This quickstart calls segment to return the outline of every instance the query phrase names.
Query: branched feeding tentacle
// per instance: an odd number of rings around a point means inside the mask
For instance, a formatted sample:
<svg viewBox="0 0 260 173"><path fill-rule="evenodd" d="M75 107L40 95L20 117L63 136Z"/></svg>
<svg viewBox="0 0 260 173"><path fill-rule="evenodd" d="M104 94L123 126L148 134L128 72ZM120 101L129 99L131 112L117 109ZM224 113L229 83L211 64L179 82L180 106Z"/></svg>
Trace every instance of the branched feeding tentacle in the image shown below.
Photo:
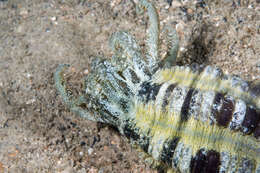
<svg viewBox="0 0 260 173"><path fill-rule="evenodd" d="M161 63L163 67L168 68L172 67L172 66L176 65L177 57L179 46L179 38L177 33L175 29L169 26L165 26L163 30L163 32L168 32L166 33L167 39L167 43L168 51L166 56L162 61Z"/></svg>
<svg viewBox="0 0 260 173"><path fill-rule="evenodd" d="M113 33L109 41L109 44L111 48L115 53L112 60L114 65L119 66L121 66L122 70L123 69L127 66L128 68L129 64L133 69L134 71L138 72L139 77L143 80L147 80L148 76L147 72L149 71L142 55L140 46L137 43L137 42L132 35L131 36L128 32L122 31L117 32Z"/></svg>
<svg viewBox="0 0 260 173"><path fill-rule="evenodd" d="M129 33L125 31L120 31L112 34L109 41L109 45L111 49L112 49L115 54L123 56L127 58L132 58L130 57L137 53L141 54L141 50L140 47L134 37Z"/></svg>
<svg viewBox="0 0 260 173"><path fill-rule="evenodd" d="M155 66L159 59L159 52L158 54L159 46L159 24L158 15L155 8L152 3L147 2L147 0L140 0L138 5L137 8L137 12L139 13L143 11L141 10L147 10L147 11L149 18L149 26L147 32L147 38L146 42L148 55L146 57L148 61L149 67L153 68Z"/></svg>
<svg viewBox="0 0 260 173"><path fill-rule="evenodd" d="M65 69L66 68L70 66L67 64L62 64L58 66L54 75L55 84L57 89L66 105L69 105L67 106L72 107L74 103L74 102L71 97L72 97L66 90L65 82L62 76Z"/></svg>
<svg viewBox="0 0 260 173"><path fill-rule="evenodd" d="M66 64L62 64L60 65L59 65L54 75L55 84L58 91L66 105L70 108L70 110L76 113L82 117L88 119L92 121L97 121L94 117L90 115L90 113L79 106L79 105L86 104L85 100L83 96L79 97L76 99L72 98L74 97L68 93L66 87L66 83L62 76L63 76L63 73L66 67L68 67L70 66Z"/></svg>

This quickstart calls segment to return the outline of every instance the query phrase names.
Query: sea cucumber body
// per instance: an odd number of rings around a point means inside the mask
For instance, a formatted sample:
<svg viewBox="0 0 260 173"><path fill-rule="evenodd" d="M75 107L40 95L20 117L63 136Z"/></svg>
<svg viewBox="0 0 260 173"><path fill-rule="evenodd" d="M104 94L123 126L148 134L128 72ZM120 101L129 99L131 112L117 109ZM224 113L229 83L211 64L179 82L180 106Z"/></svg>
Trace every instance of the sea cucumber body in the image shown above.
<svg viewBox="0 0 260 173"><path fill-rule="evenodd" d="M57 89L70 110L89 120L108 124L118 128L119 132L129 138L134 145L139 145L141 149L164 167L170 168L179 173L260 173L260 83L249 83L236 76L225 75L220 69L209 66L192 65L188 66L176 66L178 54L179 40L177 32L171 27L166 28L168 39L167 43L168 51L164 58L159 57L159 26L158 15L153 4L146 0L139 0L138 8L147 12L149 19L146 42L147 53L144 53L133 36L124 31L115 32L110 39L110 46L114 52L112 58L94 58L91 65L91 71L85 78L84 89L85 93L76 98L69 92L63 76L63 71L67 65L60 65L54 74L55 84Z"/></svg>
<svg viewBox="0 0 260 173"><path fill-rule="evenodd" d="M184 67L176 66L170 69L163 69L158 71L153 75L151 80L141 82L138 92L134 96L134 101L125 121L123 121L123 134L139 145L146 152L151 155L154 159L162 162L177 171L182 173L187 172L214 172L243 173L247 172L260 173L260 165L259 124L260 120L259 107L259 97L254 96L249 92L250 88L246 82L235 76L231 76L223 75L221 70L209 66L205 67Z"/></svg>

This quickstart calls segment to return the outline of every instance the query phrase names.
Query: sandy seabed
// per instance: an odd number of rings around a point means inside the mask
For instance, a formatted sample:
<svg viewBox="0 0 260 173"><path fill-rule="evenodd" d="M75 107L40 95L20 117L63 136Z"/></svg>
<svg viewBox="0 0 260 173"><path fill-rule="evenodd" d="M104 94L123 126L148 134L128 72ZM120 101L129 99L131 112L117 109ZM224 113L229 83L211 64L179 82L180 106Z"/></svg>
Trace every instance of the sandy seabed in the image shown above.
<svg viewBox="0 0 260 173"><path fill-rule="evenodd" d="M0 173L4 172L17 173L54 172L71 173L75 172L82 173L118 173L161 172L150 168L138 155L139 155L115 129L96 123L85 120L71 113L63 104L54 87L53 74L58 64L64 63L71 64L67 78L70 82L71 87L80 90L84 74L91 71L90 63L93 56L111 57L112 53L108 46L109 36L114 32L121 30L127 30L134 35L142 47L144 47L147 24L147 16L137 16L135 9L135 1L125 0L114 0L110 1L98 0L0 0ZM154 3L160 15L161 28L166 24L177 28L180 38L179 64L201 63L221 67L225 73L236 74L249 81L260 79L260 0L254 0L228 1L224 0L204 1L174 1L169 5L170 1L159 0ZM165 55L165 46L162 46L161 56ZM160 42L164 43L164 37Z"/></svg>

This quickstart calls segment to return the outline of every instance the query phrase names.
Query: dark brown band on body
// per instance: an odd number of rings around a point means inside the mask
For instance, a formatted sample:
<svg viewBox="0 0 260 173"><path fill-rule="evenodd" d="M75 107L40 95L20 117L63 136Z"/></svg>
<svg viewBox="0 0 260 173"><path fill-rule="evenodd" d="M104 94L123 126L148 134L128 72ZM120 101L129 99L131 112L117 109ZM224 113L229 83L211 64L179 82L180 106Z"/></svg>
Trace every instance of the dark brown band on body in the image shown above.
<svg viewBox="0 0 260 173"><path fill-rule="evenodd" d="M207 154L206 158L207 164L205 170L206 168L205 172L208 173L215 173L219 172L219 167L221 163L220 158L220 153L216 151L212 150L208 151Z"/></svg>
<svg viewBox="0 0 260 173"><path fill-rule="evenodd" d="M172 165L173 156L178 143L180 139L180 137L176 137L174 138L169 140L164 143L160 158L161 158L161 160L169 166L171 167Z"/></svg>
<svg viewBox="0 0 260 173"><path fill-rule="evenodd" d="M163 84L159 84L155 83L151 84L150 82L145 82L141 84L141 88L138 93L138 97L139 95L146 103L150 101L151 100L156 100L156 97L162 85Z"/></svg>
<svg viewBox="0 0 260 173"><path fill-rule="evenodd" d="M130 123L128 119L125 123L125 125L123 131L124 135L129 139L133 140L133 141L138 143L138 144L144 152L148 153L148 149L150 141L150 138L149 137L145 135L139 134L140 130L135 128L134 125L131 125L131 121Z"/></svg>
<svg viewBox="0 0 260 173"><path fill-rule="evenodd" d="M260 115L257 113L255 108L250 106L247 106L246 111L245 117L242 123L242 132L245 134L249 134L253 132L257 127L260 120Z"/></svg>
<svg viewBox="0 0 260 173"><path fill-rule="evenodd" d="M173 90L176 86L176 84L171 84L171 86L170 84L166 90L163 100L162 106L162 110L165 111L168 104L169 104L169 100L172 92Z"/></svg>
<svg viewBox="0 0 260 173"><path fill-rule="evenodd" d="M195 157L192 158L190 166L190 172L193 173L217 173L219 172L219 168L221 163L220 159L220 155L219 152L213 150L205 151L204 149L200 149L202 150L199 150Z"/></svg>
<svg viewBox="0 0 260 173"><path fill-rule="evenodd" d="M189 108L193 92L194 92L194 89L192 88L190 88L186 96L181 109L181 121L184 122L182 121L186 121L188 120L188 116Z"/></svg>
<svg viewBox="0 0 260 173"><path fill-rule="evenodd" d="M217 120L218 119L220 112L219 108L221 105L224 97L222 93L216 93L213 103L212 108L212 112L213 118L214 116Z"/></svg>
<svg viewBox="0 0 260 173"><path fill-rule="evenodd" d="M259 121L257 126L253 133L254 133L254 137L258 139L260 139L260 121ZM260 116L259 113L258 115Z"/></svg>
<svg viewBox="0 0 260 173"><path fill-rule="evenodd" d="M219 113L216 118L217 122L218 125L221 126L227 127L230 122L231 121L234 109L234 104L233 100L229 97L220 96L220 100L221 98L223 102Z"/></svg>
<svg viewBox="0 0 260 173"><path fill-rule="evenodd" d="M204 149L200 149L202 150L199 150L195 156L195 158L194 156L191 160L190 167L190 172L193 173L202 173L203 169L205 168L206 162L206 154Z"/></svg>

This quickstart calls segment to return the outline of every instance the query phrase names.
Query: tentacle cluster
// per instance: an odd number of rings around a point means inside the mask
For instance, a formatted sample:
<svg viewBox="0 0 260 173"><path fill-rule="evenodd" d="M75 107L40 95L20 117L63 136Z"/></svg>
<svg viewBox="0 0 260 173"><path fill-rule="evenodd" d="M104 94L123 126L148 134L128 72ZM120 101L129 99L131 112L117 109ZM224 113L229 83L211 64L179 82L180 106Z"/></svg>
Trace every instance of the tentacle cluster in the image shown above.
<svg viewBox="0 0 260 173"><path fill-rule="evenodd" d="M178 37L175 30L169 27L167 28L168 34L168 43L169 51L166 58L160 62L158 50L159 50L159 28L158 15L154 6L146 0L140 0L137 6L137 12L146 11L148 12L149 20L149 26L147 32L148 36L146 41L147 51L145 58L142 54L141 49L136 40L127 32L123 31L116 32L110 37L109 44L114 53L114 54L111 60L107 59L96 58L91 65L92 69L92 73L86 77L85 88L85 95L78 98L75 98L68 93L66 89L66 83L63 79L63 71L69 65L60 65L57 69L55 76L56 87L58 90L64 101L72 111L90 120L104 122L112 124L118 124L115 119L113 122L108 122L111 120L104 120L104 117L107 117L118 114L117 118L123 113L121 108L115 108L115 106L119 101L123 103L129 103L131 98L128 95L134 95L137 91L142 82L151 79L152 74L158 69L159 65L166 67L168 67L175 64L178 47ZM109 110L113 110L110 115L104 116L106 111L102 110L105 106ZM115 103L114 108L112 105Z"/></svg>

